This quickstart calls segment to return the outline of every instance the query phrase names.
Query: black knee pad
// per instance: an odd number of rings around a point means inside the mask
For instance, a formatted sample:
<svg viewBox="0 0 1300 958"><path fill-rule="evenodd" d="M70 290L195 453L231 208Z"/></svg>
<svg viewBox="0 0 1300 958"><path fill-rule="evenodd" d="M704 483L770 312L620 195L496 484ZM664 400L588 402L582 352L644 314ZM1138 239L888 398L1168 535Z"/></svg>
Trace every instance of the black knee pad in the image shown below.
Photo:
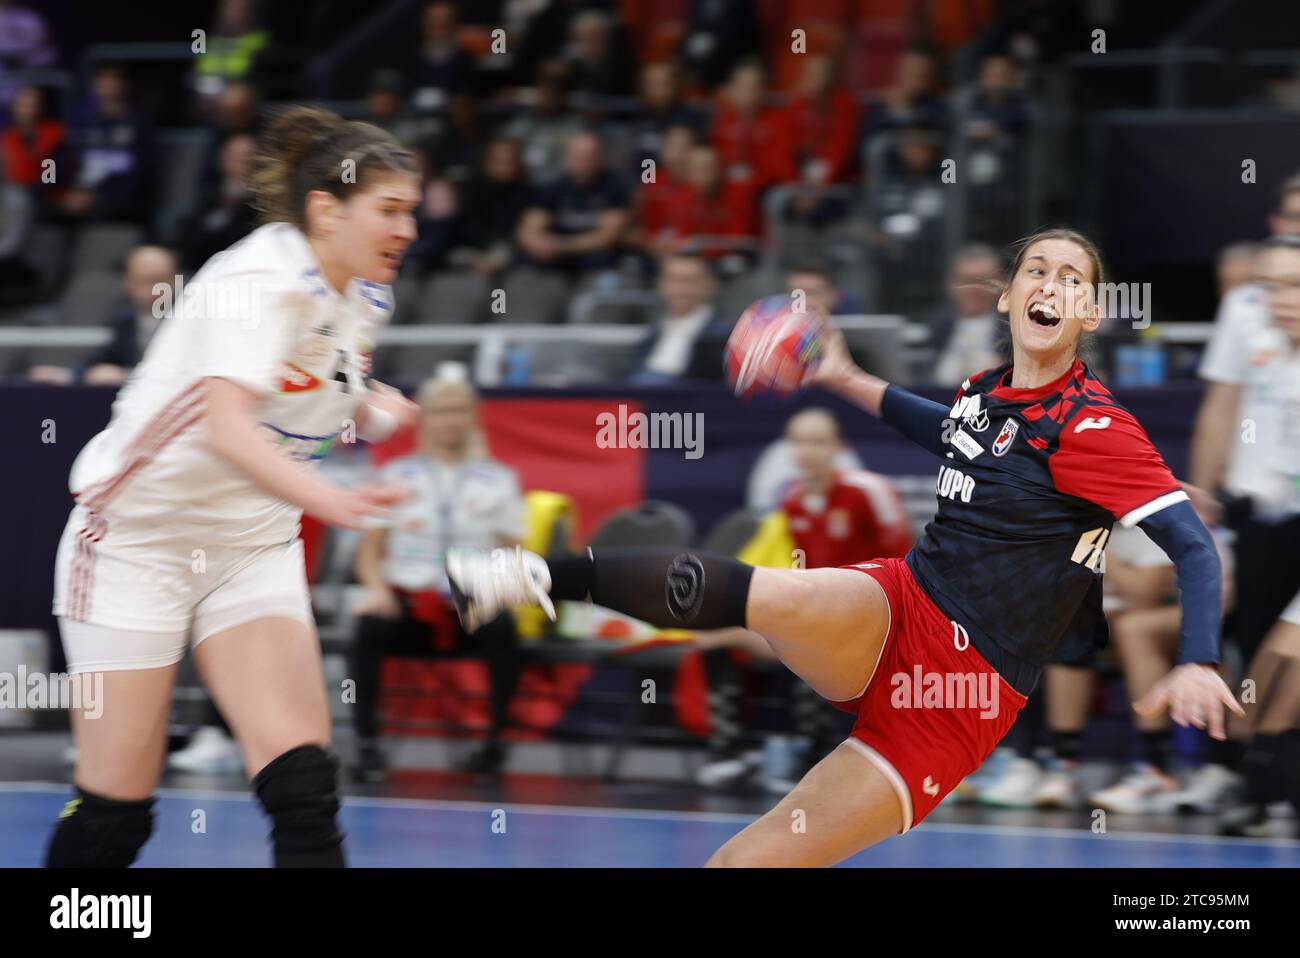
<svg viewBox="0 0 1300 958"><path fill-rule="evenodd" d="M295 748L274 759L255 776L251 786L271 819L275 867L340 867L345 864L342 848L343 834L338 830L336 818L340 805L337 792L338 759L317 745L303 745Z"/></svg>
<svg viewBox="0 0 1300 958"><path fill-rule="evenodd" d="M153 808L155 798L131 801L120 801L103 797L76 787L74 798L65 805L47 849L46 867L127 867L135 861L141 848L152 833L154 821Z"/></svg>

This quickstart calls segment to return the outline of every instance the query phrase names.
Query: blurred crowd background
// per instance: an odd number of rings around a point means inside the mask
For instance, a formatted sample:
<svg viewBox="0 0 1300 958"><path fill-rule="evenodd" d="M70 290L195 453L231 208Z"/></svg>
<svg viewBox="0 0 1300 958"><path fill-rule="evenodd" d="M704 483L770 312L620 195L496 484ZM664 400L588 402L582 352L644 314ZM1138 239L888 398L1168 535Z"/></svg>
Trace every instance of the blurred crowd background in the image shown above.
<svg viewBox="0 0 1300 958"><path fill-rule="evenodd" d="M19 327L0 348L0 375L55 381L119 382L152 333L154 286L194 270L257 225L246 191L256 134L279 103L313 101L387 128L420 154L425 174L418 235L396 288L398 334L377 354L378 375L413 383L448 359L470 364L481 385L720 379L716 344L744 305L768 293L800 287L845 320L854 350L892 379L949 385L998 356L997 322L986 280L999 278L1006 244L1044 224L1068 221L1101 237L1113 281L1131 285L1092 358L1123 385L1191 375L1207 323L1225 286L1249 276L1249 247L1294 168L1300 90L1286 5L1102 0L394 0L361 12L343 2L140 3L130 15L74 0L28 3L0 2L0 327ZM1133 329L1141 284L1149 284L1146 336ZM1249 189L1228 152L1259 164Z"/></svg>

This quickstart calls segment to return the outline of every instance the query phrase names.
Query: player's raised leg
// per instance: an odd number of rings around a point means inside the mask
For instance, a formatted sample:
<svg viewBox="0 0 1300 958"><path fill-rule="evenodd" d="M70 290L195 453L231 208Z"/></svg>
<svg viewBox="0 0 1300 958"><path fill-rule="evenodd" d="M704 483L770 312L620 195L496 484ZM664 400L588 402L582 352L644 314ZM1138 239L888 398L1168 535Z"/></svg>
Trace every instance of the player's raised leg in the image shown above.
<svg viewBox="0 0 1300 958"><path fill-rule="evenodd" d="M882 588L871 577L846 569L783 570L751 567L730 557L662 549L607 550L549 561L523 550L498 550L490 555L476 550L452 549L448 555L448 570L460 612L469 629L514 605L537 603L553 614L553 599L588 600L661 627L703 630L743 626L763 635L784 664L822 695L836 702L860 696L874 669L889 628L890 610Z"/></svg>

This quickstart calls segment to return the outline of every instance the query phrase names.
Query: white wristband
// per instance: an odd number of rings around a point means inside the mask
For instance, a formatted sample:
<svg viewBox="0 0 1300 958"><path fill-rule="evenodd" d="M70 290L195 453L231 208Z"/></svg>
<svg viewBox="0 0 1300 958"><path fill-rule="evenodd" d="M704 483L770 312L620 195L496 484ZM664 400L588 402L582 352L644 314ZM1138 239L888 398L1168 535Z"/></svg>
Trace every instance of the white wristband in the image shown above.
<svg viewBox="0 0 1300 958"><path fill-rule="evenodd" d="M367 442L380 442L392 435L396 428L397 420L393 414L372 404L368 409L367 422L364 430L358 430L358 437Z"/></svg>

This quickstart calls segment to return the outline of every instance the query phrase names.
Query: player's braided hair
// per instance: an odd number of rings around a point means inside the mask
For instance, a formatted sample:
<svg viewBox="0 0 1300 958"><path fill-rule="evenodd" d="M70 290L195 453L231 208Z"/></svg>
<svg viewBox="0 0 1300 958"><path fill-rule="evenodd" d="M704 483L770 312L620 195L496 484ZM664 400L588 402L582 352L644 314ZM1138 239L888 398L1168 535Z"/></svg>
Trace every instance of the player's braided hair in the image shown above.
<svg viewBox="0 0 1300 958"><path fill-rule="evenodd" d="M306 231L306 197L311 191L325 191L345 200L353 191L363 190L373 175L382 172L419 172L415 156L385 131L368 123L345 120L330 110L295 105L279 113L259 139L250 186L253 204L266 222L291 222Z"/></svg>

